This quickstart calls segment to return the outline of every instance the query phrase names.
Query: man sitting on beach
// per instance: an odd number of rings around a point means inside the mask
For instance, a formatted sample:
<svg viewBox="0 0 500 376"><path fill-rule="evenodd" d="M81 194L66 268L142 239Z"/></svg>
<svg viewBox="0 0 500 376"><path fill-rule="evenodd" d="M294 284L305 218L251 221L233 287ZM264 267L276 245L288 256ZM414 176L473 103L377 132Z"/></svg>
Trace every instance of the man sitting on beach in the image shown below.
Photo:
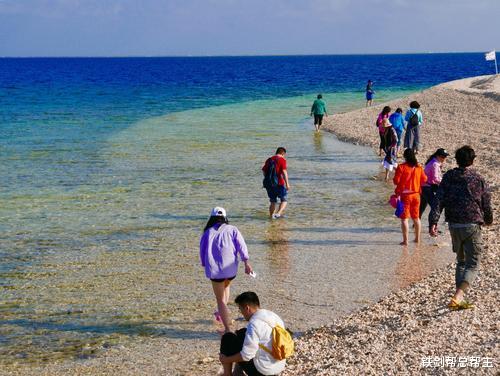
<svg viewBox="0 0 500 376"><path fill-rule="evenodd" d="M290 189L287 170L287 162L285 158L286 150L284 147L278 147L275 155L267 159L262 169L264 176L264 187L266 190L270 201L269 212L270 217L274 219L280 218L282 216L287 205L287 194ZM277 212L275 213L276 204L278 197L280 200L280 204Z"/></svg>
<svg viewBox="0 0 500 376"><path fill-rule="evenodd" d="M232 375L232 363L238 363L239 368L243 370L249 376L272 375L276 375L283 371L286 364L286 360L277 360L267 351L262 348L268 349L272 348L272 340L271 335L273 327L277 325L286 328L280 317L271 311L260 308L260 302L258 296L253 292L245 292L236 297L235 302L244 318L249 322L247 328L237 330L236 333L225 333L221 339L220 354L219 358L224 368L224 376L228 376Z"/></svg>
<svg viewBox="0 0 500 376"><path fill-rule="evenodd" d="M464 297L466 291L477 276L481 255L483 250L481 234L481 224L492 225L493 215L490 200L490 195L486 181L475 171L470 169L476 156L474 150L469 146L464 146L456 150L455 156L458 166L444 175L433 202L431 206L432 210L429 216L429 231L431 236L437 236L437 224L444 207L446 220L449 224L449 229L452 240L452 247L457 257L455 277L456 291L448 306L452 310L473 308L473 305L466 301Z"/></svg>

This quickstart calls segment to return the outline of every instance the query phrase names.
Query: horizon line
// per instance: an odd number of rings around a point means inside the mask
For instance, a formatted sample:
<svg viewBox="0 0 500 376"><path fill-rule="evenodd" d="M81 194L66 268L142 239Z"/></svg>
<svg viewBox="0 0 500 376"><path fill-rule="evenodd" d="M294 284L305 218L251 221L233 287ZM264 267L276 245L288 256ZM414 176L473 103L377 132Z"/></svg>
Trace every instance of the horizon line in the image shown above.
<svg viewBox="0 0 500 376"><path fill-rule="evenodd" d="M220 57L283 57L306 56L366 56L389 55L407 55L448 54L471 54L492 52L492 50L486 52L480 51L460 51L436 52L432 51L422 52L399 52L377 53L353 53L321 54L227 54L185 55L62 55L46 56L42 55L24 56L0 56L1 59L18 58L27 58L25 59L36 58L204 58L211 57L215 58Z"/></svg>

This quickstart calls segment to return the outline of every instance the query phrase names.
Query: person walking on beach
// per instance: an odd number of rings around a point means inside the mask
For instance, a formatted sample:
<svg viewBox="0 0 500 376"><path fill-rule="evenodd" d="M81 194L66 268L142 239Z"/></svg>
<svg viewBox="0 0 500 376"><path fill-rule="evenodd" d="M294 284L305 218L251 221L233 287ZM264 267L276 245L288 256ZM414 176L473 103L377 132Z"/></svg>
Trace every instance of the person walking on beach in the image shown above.
<svg viewBox="0 0 500 376"><path fill-rule="evenodd" d="M238 257L245 263L245 274L251 274L253 271L249 261L249 257L247 247L244 238L236 227L229 224L225 209L221 207L215 207L212 210L200 241L200 254L201 266L205 268L205 276L210 279L217 302L218 309L214 314L217 321L221 321L224 326L225 332L231 331L231 324L230 315L227 304L229 300L230 290L230 283L236 276L238 269Z"/></svg>
<svg viewBox="0 0 500 376"><path fill-rule="evenodd" d="M477 276L479 269L483 248L481 230L481 225L491 225L493 221L490 192L488 186L483 177L471 168L476 156L474 151L468 144L456 150L455 157L458 167L445 173L436 194L429 218L429 234L434 237L438 235L438 222L443 208L445 212L445 219L448 223L452 244L452 248L457 257L455 276L456 291L448 306L451 310L474 308L465 298L465 294Z"/></svg>
<svg viewBox="0 0 500 376"><path fill-rule="evenodd" d="M399 196L404 206L403 212L400 216L403 241L399 244L404 245L408 245L409 227L409 217L413 219L415 234L415 242L419 244L420 240L421 225L419 212L420 202L421 186L428 180L422 167L420 166L412 149L406 149L403 154L405 161L397 167L393 181L396 186L395 190L395 194Z"/></svg>
<svg viewBox="0 0 500 376"><path fill-rule="evenodd" d="M385 155L384 159L382 163L385 170L385 181L388 181L390 172L397 168L397 157L396 153L397 149L397 134L394 128L390 122L386 117L382 122L385 130L384 135L384 149Z"/></svg>
<svg viewBox="0 0 500 376"><path fill-rule="evenodd" d="M427 181L422 187L422 191L420 207L420 219L428 204L432 205L436 193L440 183L442 179L442 174L441 167L444 162L449 155L447 151L442 148L438 148L428 159L425 164L424 171L427 177Z"/></svg>
<svg viewBox="0 0 500 376"><path fill-rule="evenodd" d="M368 80L365 92L366 92L366 107L371 106L374 96L375 93L373 89L373 82L370 80Z"/></svg>
<svg viewBox="0 0 500 376"><path fill-rule="evenodd" d="M267 159L262 169L264 176L263 185L267 192L270 201L269 210L269 214L272 219L276 219L282 217L287 204L287 198L288 192L291 188L289 182L287 167L287 162L285 158L286 150L284 147L278 147L275 155ZM275 214L276 204L279 197L280 203L277 211Z"/></svg>
<svg viewBox="0 0 500 376"><path fill-rule="evenodd" d="M248 376L273 375L277 375L283 371L286 365L286 359L279 360L274 358L270 353L272 348L272 332L274 327L278 324L281 328L285 328L285 324L279 316L271 311L260 308L260 302L258 296L253 292L244 292L236 297L235 302L238 306L241 313L248 322L247 328L243 328L236 331L236 333L227 333L222 336L221 342L219 359L224 369L224 376L228 376L232 375L232 367L233 363L237 363L239 368L243 370Z"/></svg>
<svg viewBox="0 0 500 376"><path fill-rule="evenodd" d="M397 134L397 140L396 155L398 155L400 150L400 148L402 141L403 133L405 129L405 124L404 119L402 113L403 112L401 108L397 108L395 112L394 113L390 115L389 120Z"/></svg>
<svg viewBox="0 0 500 376"><path fill-rule="evenodd" d="M326 104L322 98L322 94L318 94L316 99L313 103L310 116L314 116L314 123L316 131L318 132L322 124L323 116L329 117L328 116L326 106Z"/></svg>
<svg viewBox="0 0 500 376"><path fill-rule="evenodd" d="M379 156L382 156L385 149L385 140L384 136L385 132L385 128L383 123L384 119L388 119L391 111L391 109L389 106L385 106L382 111L378 116L376 121L376 125L378 128L380 140L379 151Z"/></svg>
<svg viewBox="0 0 500 376"><path fill-rule="evenodd" d="M418 154L420 143L420 128L423 122L423 118L422 113L420 110L420 104L416 101L412 101L409 105L410 107L405 116L405 121L407 122L407 126L405 135L404 146L406 148L411 148L415 154Z"/></svg>

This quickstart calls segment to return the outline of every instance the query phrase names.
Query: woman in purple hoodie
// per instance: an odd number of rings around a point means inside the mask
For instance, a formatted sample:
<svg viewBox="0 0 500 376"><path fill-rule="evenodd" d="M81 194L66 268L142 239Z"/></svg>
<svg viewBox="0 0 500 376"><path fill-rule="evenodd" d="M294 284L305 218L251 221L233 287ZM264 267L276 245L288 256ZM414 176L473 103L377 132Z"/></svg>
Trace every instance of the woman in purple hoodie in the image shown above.
<svg viewBox="0 0 500 376"><path fill-rule="evenodd" d="M251 266L248 262L249 257L247 247L243 237L236 227L228 224L225 208L220 207L216 207L211 210L211 215L204 229L204 232L200 240L200 258L201 264L205 269L205 276L211 280L214 293L217 301L218 311L214 312L217 321L222 321L226 333L231 331L231 322L227 305L230 293L230 283L236 276L238 269L239 259L245 263L245 273L250 275L253 271Z"/></svg>

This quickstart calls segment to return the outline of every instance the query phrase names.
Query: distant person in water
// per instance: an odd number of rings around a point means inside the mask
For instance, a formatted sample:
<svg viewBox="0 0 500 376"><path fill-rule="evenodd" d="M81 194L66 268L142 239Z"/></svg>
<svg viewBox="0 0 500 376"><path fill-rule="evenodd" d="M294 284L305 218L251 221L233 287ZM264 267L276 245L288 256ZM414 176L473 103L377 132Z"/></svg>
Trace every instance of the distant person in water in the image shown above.
<svg viewBox="0 0 500 376"><path fill-rule="evenodd" d="M382 111L378 116L376 122L376 126L377 126L380 139L379 150L379 156L382 156L384 152L385 148L385 142L384 133L385 135L384 119L388 119L391 111L391 109L389 106L385 106Z"/></svg>
<svg viewBox="0 0 500 376"><path fill-rule="evenodd" d="M474 151L471 147L466 145L456 150L455 157L458 167L445 173L436 194L429 218L429 232L431 236L438 236L438 223L441 212L444 208L446 222L448 222L450 234L452 241L452 248L457 260L455 275L456 292L447 306L452 310L473 308L474 306L465 299L466 292L477 276L483 251L483 246L481 230L481 225L491 225L493 221L493 215L490 192L487 184L484 179L471 167L476 156Z"/></svg>
<svg viewBox="0 0 500 376"><path fill-rule="evenodd" d="M287 170L286 151L285 147L278 147L275 155L267 159L262 169L264 176L263 185L267 192L270 201L269 210L269 214L272 219L276 219L282 217L286 207L287 207L287 198L288 192L291 188L289 183L289 179ZM277 213L275 212L278 199L279 198L280 202Z"/></svg>
<svg viewBox="0 0 500 376"><path fill-rule="evenodd" d="M366 96L366 107L371 106L374 96L375 93L373 89L373 81L369 80L368 80L365 92Z"/></svg>
<svg viewBox="0 0 500 376"><path fill-rule="evenodd" d="M445 149L440 148L427 159L424 167L424 171L427 177L427 181L422 187L422 191L420 207L420 219L428 204L429 205L432 205L434 200L435 195L440 184L442 179L442 174L441 167L444 163L449 154Z"/></svg>
<svg viewBox="0 0 500 376"><path fill-rule="evenodd" d="M407 126L405 135L404 146L406 148L411 148L415 154L418 154L420 145L420 129L423 122L423 118L422 113L420 110L420 104L416 101L412 101L409 105L410 107L405 116L405 121L407 122Z"/></svg>
<svg viewBox="0 0 500 376"><path fill-rule="evenodd" d="M405 129L405 122L402 113L403 112L401 108L397 108L395 112L394 113L390 115L389 120L393 127L396 132L398 140L397 139L396 155L398 155L402 141L403 135L403 133Z"/></svg>
<svg viewBox="0 0 500 376"><path fill-rule="evenodd" d="M409 218L413 219L415 234L415 242L419 244L420 240L421 225L419 209L420 205L421 186L428 180L422 167L420 166L412 149L406 149L403 154L405 161L397 167L393 181L396 186L395 190L395 194L399 196L404 206L403 212L400 216L403 241L399 244L404 245L408 245L409 229Z"/></svg>
<svg viewBox="0 0 500 376"><path fill-rule="evenodd" d="M322 98L322 94L318 94L316 99L313 103L313 104L311 108L311 114L309 115L313 116L314 114L314 123L316 131L320 131L319 130L322 124L323 118L323 116L328 116L326 106L326 104Z"/></svg>
<svg viewBox="0 0 500 376"><path fill-rule="evenodd" d="M245 273L249 275L253 271L249 261L249 257L247 247L244 238L236 227L229 224L225 209L221 207L215 207L212 210L200 241L200 259L202 267L204 267L206 277L210 279L217 302L218 309L214 314L217 321L221 321L224 326L225 332L231 331L231 322L230 315L227 304L228 304L230 292L230 283L236 276L238 269L238 258L245 263Z"/></svg>
<svg viewBox="0 0 500 376"><path fill-rule="evenodd" d="M386 117L382 122L385 130L384 137L384 149L385 155L384 159L382 163L385 170L385 181L388 181L389 177L389 173L397 168L397 157L396 153L397 149L397 144L398 138L395 129Z"/></svg>

